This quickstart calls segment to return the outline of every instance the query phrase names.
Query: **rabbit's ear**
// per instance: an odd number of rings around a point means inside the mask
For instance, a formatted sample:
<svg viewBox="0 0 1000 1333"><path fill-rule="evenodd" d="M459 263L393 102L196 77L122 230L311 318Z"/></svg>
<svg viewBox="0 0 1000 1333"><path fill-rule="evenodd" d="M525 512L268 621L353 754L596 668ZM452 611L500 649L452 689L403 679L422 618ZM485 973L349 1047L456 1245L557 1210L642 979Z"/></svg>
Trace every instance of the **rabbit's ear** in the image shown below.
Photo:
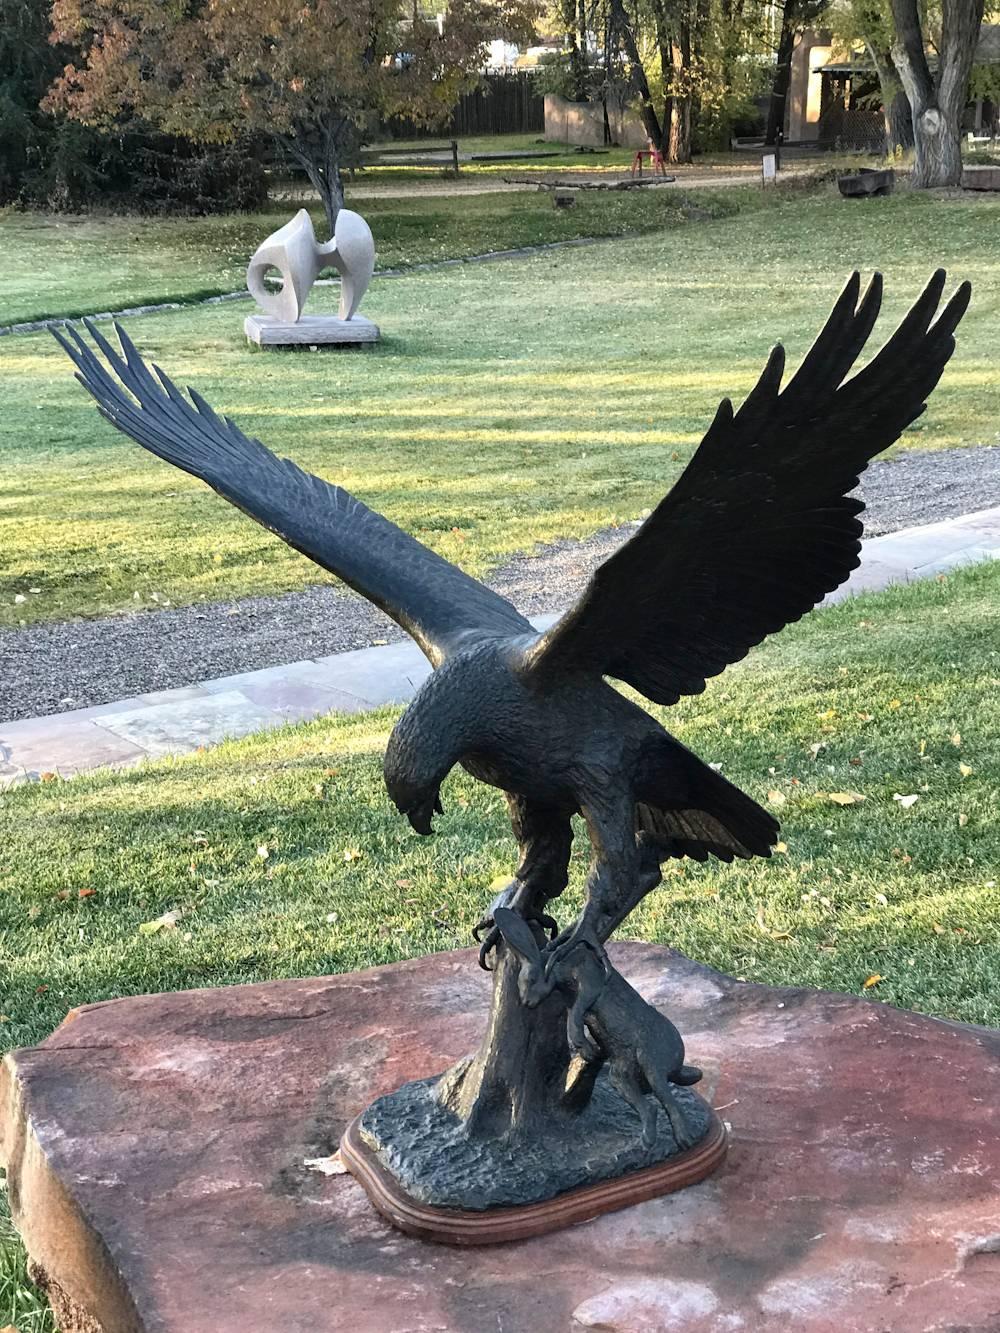
<svg viewBox="0 0 1000 1333"><path fill-rule="evenodd" d="M537 942L530 927L524 918L508 908L498 907L493 912L494 923L509 946L520 956L527 961L538 964L542 962Z"/></svg>

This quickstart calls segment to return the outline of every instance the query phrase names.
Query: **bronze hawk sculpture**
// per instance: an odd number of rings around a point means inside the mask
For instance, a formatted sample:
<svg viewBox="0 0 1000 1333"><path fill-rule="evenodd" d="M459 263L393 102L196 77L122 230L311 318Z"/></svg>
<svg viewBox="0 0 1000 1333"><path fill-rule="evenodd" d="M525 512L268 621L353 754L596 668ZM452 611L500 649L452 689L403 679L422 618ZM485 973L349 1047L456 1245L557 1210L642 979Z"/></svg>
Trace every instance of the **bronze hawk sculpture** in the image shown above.
<svg viewBox="0 0 1000 1333"><path fill-rule="evenodd" d="M946 274L938 272L878 354L849 378L880 313L882 282L877 274L863 294L854 273L801 366L782 388L784 352L775 347L759 380L737 412L726 398L679 480L634 534L597 570L580 599L551 628L540 634L511 604L344 491L277 457L189 389L190 402L158 367L149 368L120 327L121 356L91 323L86 324L107 365L72 328L58 336L105 418L154 454L200 478L235 505L381 608L415 639L435 669L392 730L383 765L388 794L419 834L430 834L444 779L456 764L506 794L521 859L510 885L483 917L481 962L497 961L492 1022L481 1052L436 1081L433 1097L471 1135L522 1145L534 1136L551 1145L594 1096L603 1064L642 1125L641 1154L685 1150L705 1124L685 1134L673 1098L655 1069L656 1033L671 1052L665 1074L682 1086L698 1077L671 1036L664 1035L606 958L604 942L659 880L667 858L766 858L779 835L775 818L682 744L608 680L623 682L659 705L691 695L770 634L807 613L859 565L862 502L851 494L870 459L893 444L921 412L954 348L954 333L971 297L965 283L940 310ZM592 850L581 915L560 933L549 909L565 887L576 813L584 819ZM471 1199L434 1191L428 1166L407 1177L410 1192L467 1208ZM530 1202L530 1187L498 1194L479 1191L477 1204ZM622 1062L630 1019L647 1044ZM651 1127L646 1100L651 1092L665 1112L661 1132ZM538 1189L558 1192L574 1174L569 1166ZM406 1176L406 1167L383 1142L384 1164Z"/></svg>

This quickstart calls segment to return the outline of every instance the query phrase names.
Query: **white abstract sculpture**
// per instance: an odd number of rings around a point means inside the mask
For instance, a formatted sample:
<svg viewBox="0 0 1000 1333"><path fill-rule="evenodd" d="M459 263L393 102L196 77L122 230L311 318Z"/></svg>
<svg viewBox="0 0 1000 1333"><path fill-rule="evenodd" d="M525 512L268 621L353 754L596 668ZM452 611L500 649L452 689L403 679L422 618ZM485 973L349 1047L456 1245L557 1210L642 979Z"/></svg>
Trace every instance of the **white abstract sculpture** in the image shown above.
<svg viewBox="0 0 1000 1333"><path fill-rule="evenodd" d="M265 314L248 316L244 327L249 339L262 345L335 343L376 341L379 336L377 325L355 313L374 273L375 246L371 231L362 216L342 208L338 214L333 239L323 245L317 242L309 213L303 208L290 221L266 239L252 256L247 271L247 287ZM327 267L335 267L341 276L339 316L303 316L303 306L320 272ZM266 272L276 268L284 280L280 290L271 290L263 283Z"/></svg>

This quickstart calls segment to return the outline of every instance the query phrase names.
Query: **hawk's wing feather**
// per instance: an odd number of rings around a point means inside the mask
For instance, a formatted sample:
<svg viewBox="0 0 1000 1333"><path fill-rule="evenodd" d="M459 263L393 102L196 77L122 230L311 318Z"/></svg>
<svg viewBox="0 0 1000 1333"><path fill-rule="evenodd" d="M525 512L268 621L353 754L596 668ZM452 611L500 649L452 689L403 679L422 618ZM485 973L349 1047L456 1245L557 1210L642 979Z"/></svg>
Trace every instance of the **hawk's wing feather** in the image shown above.
<svg viewBox="0 0 1000 1333"><path fill-rule="evenodd" d="M478 636L531 634L531 625L509 602L431 550L347 492L276 456L256 439L245 436L231 420L218 416L200 394L189 388L191 403L157 366L154 375L123 330L116 324L124 361L91 322L84 322L114 373L110 373L80 335L71 327L55 335L78 367L77 377L96 400L104 417L152 453L208 483L225 498L374 603L411 634L435 666L464 643Z"/></svg>
<svg viewBox="0 0 1000 1333"><path fill-rule="evenodd" d="M946 278L939 270L889 341L864 369L844 382L874 326L881 300L881 279L876 275L859 305L860 275L853 274L827 323L798 370L781 391L784 352L775 348L759 381L738 412L724 399L706 436L675 486L630 540L597 570L578 603L530 647L523 667L539 684L569 671L602 674L627 682L654 701L667 704L704 689L705 683L771 633L797 619L842 583L859 563L862 502L850 496L870 458L890 446L921 412L954 348L954 331L969 303L970 287L963 283L935 321Z"/></svg>

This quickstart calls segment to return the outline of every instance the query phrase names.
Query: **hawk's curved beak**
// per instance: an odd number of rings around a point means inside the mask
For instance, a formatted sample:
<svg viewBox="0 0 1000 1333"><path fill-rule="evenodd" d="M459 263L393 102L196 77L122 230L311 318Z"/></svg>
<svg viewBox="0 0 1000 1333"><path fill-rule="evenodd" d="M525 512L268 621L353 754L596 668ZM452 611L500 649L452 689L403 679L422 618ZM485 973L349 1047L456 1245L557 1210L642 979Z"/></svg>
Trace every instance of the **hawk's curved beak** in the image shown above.
<svg viewBox="0 0 1000 1333"><path fill-rule="evenodd" d="M411 806L405 811L406 816L413 829L422 836L428 836L433 833L432 818L435 813L443 813L443 809L440 799L439 792L436 790L425 798Z"/></svg>

